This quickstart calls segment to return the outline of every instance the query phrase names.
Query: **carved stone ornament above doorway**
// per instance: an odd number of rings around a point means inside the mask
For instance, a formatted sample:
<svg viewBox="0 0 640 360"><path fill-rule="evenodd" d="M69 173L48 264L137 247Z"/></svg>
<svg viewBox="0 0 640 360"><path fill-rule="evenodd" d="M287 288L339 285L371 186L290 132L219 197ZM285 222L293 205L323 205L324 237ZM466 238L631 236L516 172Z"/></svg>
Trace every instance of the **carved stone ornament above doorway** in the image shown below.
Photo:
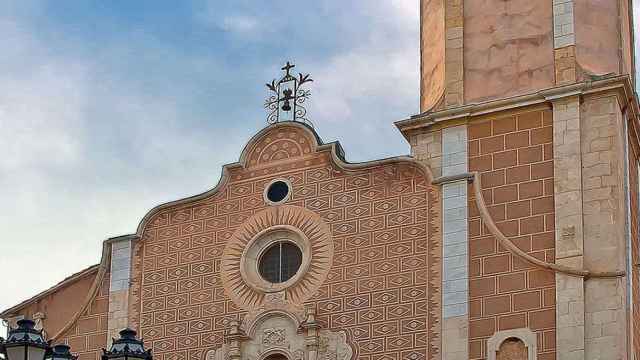
<svg viewBox="0 0 640 360"><path fill-rule="evenodd" d="M225 344L218 348L209 350L206 354L205 360L251 360L284 359L293 360L349 360L354 358L354 351L347 341L347 337L344 331L332 331L321 329L315 318L315 312L309 308L301 319L298 314L291 313L287 311L268 310L253 318L248 316L242 324L235 322L230 323L225 338Z"/></svg>

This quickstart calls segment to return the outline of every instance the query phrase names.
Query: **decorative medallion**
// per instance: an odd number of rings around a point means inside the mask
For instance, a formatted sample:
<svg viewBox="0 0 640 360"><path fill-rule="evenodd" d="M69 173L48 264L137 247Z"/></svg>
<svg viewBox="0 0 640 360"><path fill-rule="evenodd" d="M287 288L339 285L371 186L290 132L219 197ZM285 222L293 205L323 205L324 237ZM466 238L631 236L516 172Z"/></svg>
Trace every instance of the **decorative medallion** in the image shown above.
<svg viewBox="0 0 640 360"><path fill-rule="evenodd" d="M282 293L286 303L298 306L311 297L325 280L330 269L333 255L333 243L329 226L316 214L306 209L290 205L283 205L268 208L254 215L243 223L233 234L225 247L221 262L221 277L226 294L241 308L249 311L258 309L264 302L267 295L275 292ZM283 238L300 248L302 254L301 265L295 275L286 281L273 284L264 280L258 272L258 265L261 254Z"/></svg>

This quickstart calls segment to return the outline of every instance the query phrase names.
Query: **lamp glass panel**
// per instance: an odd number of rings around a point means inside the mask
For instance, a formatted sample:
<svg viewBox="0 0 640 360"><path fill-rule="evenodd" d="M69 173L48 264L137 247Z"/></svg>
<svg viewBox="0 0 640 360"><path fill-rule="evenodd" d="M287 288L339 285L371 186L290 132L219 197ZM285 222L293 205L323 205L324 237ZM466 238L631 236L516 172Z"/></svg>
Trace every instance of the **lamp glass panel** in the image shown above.
<svg viewBox="0 0 640 360"><path fill-rule="evenodd" d="M42 348L38 347L29 347L28 350L28 356L27 360L43 360L45 355L46 350Z"/></svg>
<svg viewBox="0 0 640 360"><path fill-rule="evenodd" d="M24 346L21 345L19 346L6 347L7 360L25 360L25 352L26 350Z"/></svg>

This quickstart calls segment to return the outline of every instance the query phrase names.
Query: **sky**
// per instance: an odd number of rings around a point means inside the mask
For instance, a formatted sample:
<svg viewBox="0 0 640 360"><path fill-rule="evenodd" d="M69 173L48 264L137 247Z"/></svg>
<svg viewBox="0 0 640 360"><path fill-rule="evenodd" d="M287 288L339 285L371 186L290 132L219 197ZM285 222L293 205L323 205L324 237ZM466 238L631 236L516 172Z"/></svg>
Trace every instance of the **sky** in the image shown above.
<svg viewBox="0 0 640 360"><path fill-rule="evenodd" d="M267 123L263 103L267 95L265 83L280 75L280 68L288 59L296 64L295 70L312 75L309 117L324 141L341 140L348 161L362 161L409 153L409 146L392 124L419 111L419 45L418 0L333 0L293 1L201 0L169 1L1 0L0 5L0 156L0 305L1 311L46 289L70 275L100 261L102 241L110 237L133 233L145 213L158 204L204 192L217 184L223 164L237 161L244 144Z"/></svg>

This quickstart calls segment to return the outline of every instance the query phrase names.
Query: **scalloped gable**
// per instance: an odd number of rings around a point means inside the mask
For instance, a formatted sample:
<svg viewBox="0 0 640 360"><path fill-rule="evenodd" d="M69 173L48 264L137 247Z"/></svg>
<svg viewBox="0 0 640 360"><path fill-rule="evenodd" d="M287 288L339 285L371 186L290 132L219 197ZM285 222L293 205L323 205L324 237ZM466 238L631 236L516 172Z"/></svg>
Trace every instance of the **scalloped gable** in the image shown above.
<svg viewBox="0 0 640 360"><path fill-rule="evenodd" d="M318 145L315 137L303 128L289 124L272 128L257 139L252 139L252 144L247 153L245 166L247 169L267 166L272 163L298 159L307 156L313 152Z"/></svg>

